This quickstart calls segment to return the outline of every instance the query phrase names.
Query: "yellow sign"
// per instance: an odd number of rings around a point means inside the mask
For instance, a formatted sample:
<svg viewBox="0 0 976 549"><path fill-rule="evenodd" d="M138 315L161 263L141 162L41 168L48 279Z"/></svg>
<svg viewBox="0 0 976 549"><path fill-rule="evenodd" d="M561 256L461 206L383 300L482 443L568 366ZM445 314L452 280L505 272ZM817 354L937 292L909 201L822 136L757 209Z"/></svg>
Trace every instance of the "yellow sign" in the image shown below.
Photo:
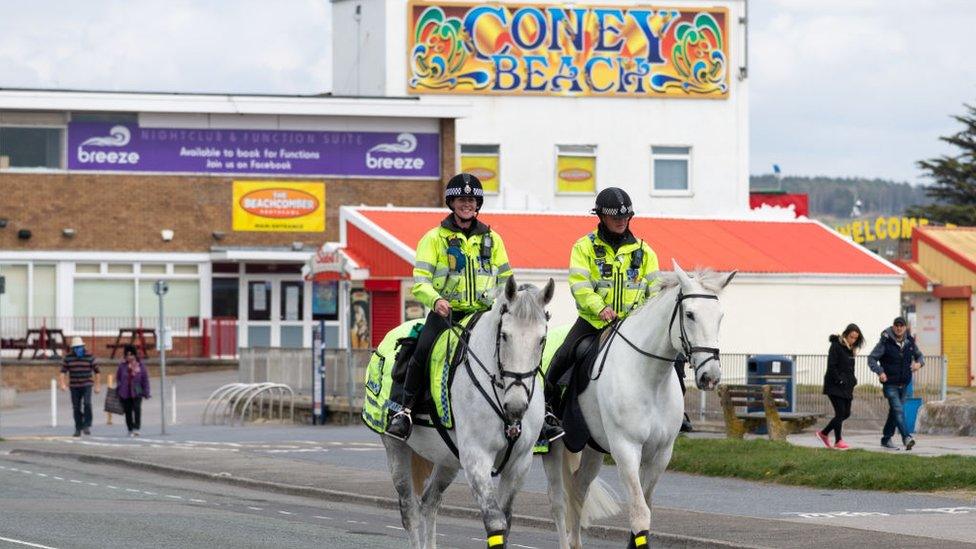
<svg viewBox="0 0 976 549"><path fill-rule="evenodd" d="M559 155L557 159L557 171L556 175L557 193L594 193L596 186L596 158L592 156L581 156Z"/></svg>
<svg viewBox="0 0 976 549"><path fill-rule="evenodd" d="M882 216L872 220L856 220L842 226L836 226L835 229L842 234L850 237L856 242L861 244L878 240L897 239L910 239L913 228L917 226L924 226L929 224L929 220L924 218L907 218L895 216L887 217Z"/></svg>
<svg viewBox="0 0 976 549"><path fill-rule="evenodd" d="M461 154L461 172L469 173L475 176L481 181L484 192L489 193L499 193L499 157L495 155Z"/></svg>
<svg viewBox="0 0 976 549"><path fill-rule="evenodd" d="M271 181L233 181L233 203L232 226L234 231L285 232L323 232L325 228L325 184L320 183Z"/></svg>
<svg viewBox="0 0 976 549"><path fill-rule="evenodd" d="M554 96L700 97L724 99L729 95L729 69L730 11L721 7L628 6L479 2L456 2L433 0L412 0L408 5L407 52L408 93L458 93Z"/></svg>

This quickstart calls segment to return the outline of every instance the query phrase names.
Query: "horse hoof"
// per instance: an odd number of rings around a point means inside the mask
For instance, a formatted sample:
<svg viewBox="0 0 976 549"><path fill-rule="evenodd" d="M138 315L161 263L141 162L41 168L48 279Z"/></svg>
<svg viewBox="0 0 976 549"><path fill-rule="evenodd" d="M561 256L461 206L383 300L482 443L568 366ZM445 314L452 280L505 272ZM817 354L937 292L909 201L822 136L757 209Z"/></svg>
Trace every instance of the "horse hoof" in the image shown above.
<svg viewBox="0 0 976 549"><path fill-rule="evenodd" d="M507 546L505 538L505 531L499 531L491 533L487 536L487 545L488 549L505 549Z"/></svg>

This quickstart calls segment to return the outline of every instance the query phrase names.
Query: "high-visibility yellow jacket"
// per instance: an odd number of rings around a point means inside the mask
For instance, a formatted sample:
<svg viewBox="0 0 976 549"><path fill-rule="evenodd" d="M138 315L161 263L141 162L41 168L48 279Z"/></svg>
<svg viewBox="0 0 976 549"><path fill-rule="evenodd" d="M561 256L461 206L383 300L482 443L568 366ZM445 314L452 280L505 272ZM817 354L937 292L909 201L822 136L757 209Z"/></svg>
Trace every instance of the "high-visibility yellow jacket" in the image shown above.
<svg viewBox="0 0 976 549"><path fill-rule="evenodd" d="M413 272L414 280L413 295L428 308L432 308L438 299L446 299L455 311L471 312L489 309L494 301L494 291L497 286L505 283L512 274L504 244L500 236L488 226L476 220L474 227L467 236L455 225L452 213L438 226L427 232L417 245L415 266Z"/></svg>
<svg viewBox="0 0 976 549"><path fill-rule="evenodd" d="M602 328L608 324L599 317L601 311L609 305L620 318L624 318L653 292L653 275L658 269L658 260L654 251L642 240L637 240L630 234L615 252L611 246L601 239L597 230L579 239L574 245L571 253L569 275L570 288L577 305L579 315L596 328Z"/></svg>

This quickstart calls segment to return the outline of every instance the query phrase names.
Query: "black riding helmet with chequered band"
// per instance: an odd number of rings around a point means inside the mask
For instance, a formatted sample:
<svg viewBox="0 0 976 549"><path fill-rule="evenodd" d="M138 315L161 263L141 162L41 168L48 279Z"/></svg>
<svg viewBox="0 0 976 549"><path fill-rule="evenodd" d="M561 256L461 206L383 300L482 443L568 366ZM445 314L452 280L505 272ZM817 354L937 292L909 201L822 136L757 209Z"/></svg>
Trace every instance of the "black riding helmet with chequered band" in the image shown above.
<svg viewBox="0 0 976 549"><path fill-rule="evenodd" d="M445 189L445 203L448 208L451 208L451 203L454 198L463 197L472 197L476 199L477 209L480 210L484 201L484 194L482 184L476 176L468 173L459 173L450 179Z"/></svg>
<svg viewBox="0 0 976 549"><path fill-rule="evenodd" d="M592 214L620 217L634 217L634 211L631 199L625 191L616 187L611 187L603 190L596 196L595 206L591 211Z"/></svg>

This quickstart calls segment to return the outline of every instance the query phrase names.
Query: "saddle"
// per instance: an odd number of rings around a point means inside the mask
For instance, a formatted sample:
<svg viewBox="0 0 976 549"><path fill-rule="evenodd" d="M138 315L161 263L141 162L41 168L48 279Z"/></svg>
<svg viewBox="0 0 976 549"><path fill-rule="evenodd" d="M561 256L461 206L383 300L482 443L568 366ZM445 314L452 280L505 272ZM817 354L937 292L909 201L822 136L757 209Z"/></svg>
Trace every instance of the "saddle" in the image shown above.
<svg viewBox="0 0 976 549"><path fill-rule="evenodd" d="M600 332L580 338L575 345L573 351L573 365L568 371L564 379L568 378L568 383L554 412L561 418L565 435L562 439L567 449L573 452L579 452L588 444L593 448L603 453L609 453L592 440L581 409L578 400L579 395L585 391L594 375L594 369L599 352L604 346L609 331L605 329Z"/></svg>

